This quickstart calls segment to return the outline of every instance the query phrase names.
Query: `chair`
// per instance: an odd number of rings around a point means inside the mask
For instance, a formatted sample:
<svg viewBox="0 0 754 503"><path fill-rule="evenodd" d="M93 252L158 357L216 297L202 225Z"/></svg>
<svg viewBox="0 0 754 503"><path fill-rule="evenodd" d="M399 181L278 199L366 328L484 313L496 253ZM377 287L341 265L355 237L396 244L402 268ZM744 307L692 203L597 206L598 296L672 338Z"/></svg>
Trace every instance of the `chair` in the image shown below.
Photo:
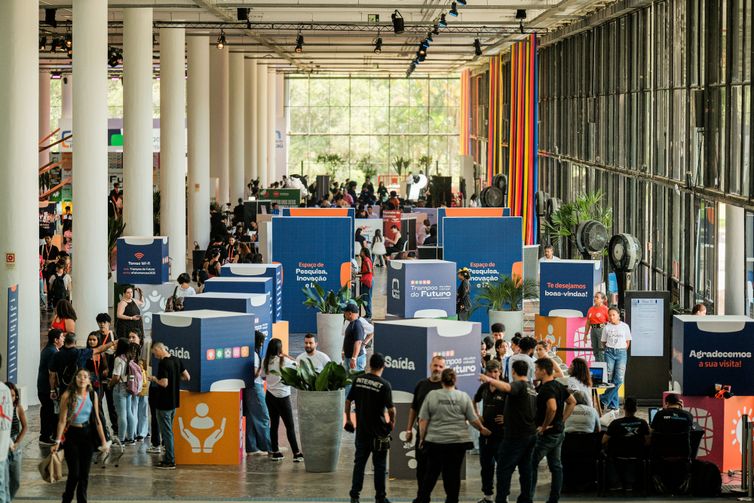
<svg viewBox="0 0 754 503"><path fill-rule="evenodd" d="M389 259L394 259L402 253L407 251L408 249L408 244L409 246L408 240L406 240L403 245L401 250L398 252L394 252L389 255Z"/></svg>
<svg viewBox="0 0 754 503"><path fill-rule="evenodd" d="M626 468L640 469L640 480L635 481L641 483L641 488L642 496L646 496L649 488L649 461L647 457L647 449L638 437L611 437L600 461L599 495L604 496L607 492L608 474L610 466L615 467L615 472L625 483L625 479L623 476L626 472Z"/></svg>
<svg viewBox="0 0 754 503"><path fill-rule="evenodd" d="M602 432L594 433L566 433L561 450L561 459L563 467L563 492L588 492L598 486L598 479L599 473L598 466L601 450Z"/></svg>
<svg viewBox="0 0 754 503"><path fill-rule="evenodd" d="M688 492L691 470L691 435L689 430L677 433L665 433L654 431L651 436L650 453L650 464L652 476L657 490L664 494L683 494Z"/></svg>

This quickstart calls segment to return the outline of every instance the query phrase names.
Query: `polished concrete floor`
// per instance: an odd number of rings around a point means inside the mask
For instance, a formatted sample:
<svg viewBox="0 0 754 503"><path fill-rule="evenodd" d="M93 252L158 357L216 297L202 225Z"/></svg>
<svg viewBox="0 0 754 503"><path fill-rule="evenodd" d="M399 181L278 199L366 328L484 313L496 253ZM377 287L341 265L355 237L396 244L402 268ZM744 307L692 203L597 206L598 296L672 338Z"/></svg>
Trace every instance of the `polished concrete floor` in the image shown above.
<svg viewBox="0 0 754 503"><path fill-rule="evenodd" d="M307 473L303 464L294 464L288 451L284 461L279 463L271 461L265 456L247 456L242 465L229 467L201 466L185 466L173 471L162 471L152 468L159 461L158 456L146 453L146 444L141 443L127 448L117 467L111 464L104 466L94 465L91 472L89 488L90 501L156 501L171 500L194 501L342 501L348 499L354 449L352 435L344 433L338 469L335 473L321 474ZM41 480L36 467L46 452L37 445L38 431L38 407L31 407L28 414L32 431L23 450L23 480L17 499L27 501L58 501L62 492L64 483L48 484ZM466 465L466 479L462 486L461 501L476 502L481 496L478 455L468 454ZM394 501L410 501L416 494L416 483L410 480L388 480L388 498ZM385 310L385 271L378 268L374 301L374 319L384 318ZM550 476L543 462L539 475L538 501L542 501L549 488ZM366 475L362 501L372 501L374 493L370 473ZM296 355L303 350L302 336L292 336L290 353ZM564 495L563 500L584 501L598 499L595 494L583 495ZM439 483L433 494L437 502L444 498L443 487ZM280 441L286 446L285 435L281 430ZM398 425L404 425L406 418L398 418ZM513 496L518 493L514 480ZM627 499L617 494L617 499ZM661 501L648 499L642 501Z"/></svg>

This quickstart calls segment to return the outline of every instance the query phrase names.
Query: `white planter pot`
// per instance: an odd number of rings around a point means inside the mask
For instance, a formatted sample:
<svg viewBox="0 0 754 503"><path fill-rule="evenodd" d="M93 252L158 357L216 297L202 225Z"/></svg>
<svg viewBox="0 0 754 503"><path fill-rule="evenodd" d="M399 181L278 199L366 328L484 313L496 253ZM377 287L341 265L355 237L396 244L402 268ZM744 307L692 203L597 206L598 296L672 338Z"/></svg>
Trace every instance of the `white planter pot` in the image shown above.
<svg viewBox="0 0 754 503"><path fill-rule="evenodd" d="M331 314L317 313L317 329L318 349L326 354L334 361L338 363L342 363L342 359L341 355L344 335L343 334L344 318L343 314Z"/></svg>
<svg viewBox="0 0 754 503"><path fill-rule="evenodd" d="M344 389L334 391L297 391L297 406L299 422L299 427L306 472L334 472L337 467L341 442L343 418Z"/></svg>
<svg viewBox="0 0 754 503"><path fill-rule="evenodd" d="M523 334L524 318L524 311L497 311L489 310L489 323L491 328L493 323L502 323L505 327L506 340L510 341L516 332L519 332Z"/></svg>

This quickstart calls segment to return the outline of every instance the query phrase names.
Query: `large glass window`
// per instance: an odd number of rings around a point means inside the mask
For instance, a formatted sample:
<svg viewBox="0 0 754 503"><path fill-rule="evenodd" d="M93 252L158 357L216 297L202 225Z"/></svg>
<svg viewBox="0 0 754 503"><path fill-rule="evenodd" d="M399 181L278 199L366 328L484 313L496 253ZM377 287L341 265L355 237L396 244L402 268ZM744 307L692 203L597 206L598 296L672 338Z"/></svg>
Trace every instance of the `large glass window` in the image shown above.
<svg viewBox="0 0 754 503"><path fill-rule="evenodd" d="M458 155L458 78L384 78L366 79L342 77L317 77L291 76L286 79L286 113L288 120L288 169L290 173L321 174L333 169L337 178L363 179L363 168L370 167L379 175L395 173L394 161L401 156L410 162L409 170L416 172L425 166L428 158L431 162L430 172L456 176L460 174ZM321 156L337 155L342 162L331 163L328 167Z"/></svg>

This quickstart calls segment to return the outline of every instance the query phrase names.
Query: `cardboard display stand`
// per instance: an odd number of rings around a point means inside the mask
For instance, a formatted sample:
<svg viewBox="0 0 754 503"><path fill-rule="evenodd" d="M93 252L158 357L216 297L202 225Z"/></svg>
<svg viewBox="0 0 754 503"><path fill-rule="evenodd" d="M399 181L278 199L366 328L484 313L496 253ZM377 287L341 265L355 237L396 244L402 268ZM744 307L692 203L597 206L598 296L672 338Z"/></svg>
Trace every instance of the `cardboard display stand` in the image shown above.
<svg viewBox="0 0 754 503"><path fill-rule="evenodd" d="M430 319L414 319L412 320L382 321L375 323L375 350L383 354L386 362L383 377L390 382L394 390L403 391L412 393L418 381L429 376L429 365L433 356L442 355L446 360L446 367L455 369L457 374L457 388L473 396L479 386L478 375L481 370L480 354L481 332L481 324L461 321Z"/></svg>
<svg viewBox="0 0 754 503"><path fill-rule="evenodd" d="M147 237L130 236L118 238L117 243L117 269L116 276L119 283L159 284L167 282L169 273L168 238L163 236Z"/></svg>
<svg viewBox="0 0 754 503"><path fill-rule="evenodd" d="M164 343L172 356L180 358L191 376L190 382L181 381L181 388L189 391L206 392L219 388L226 389L234 387L238 389L253 385L254 361L253 316L249 314L234 313L209 310L199 310L156 314L153 323L153 339ZM157 368L158 361L153 358L153 368Z"/></svg>
<svg viewBox="0 0 754 503"><path fill-rule="evenodd" d="M467 267L470 271L471 297L472 307L477 305L477 296L485 283L499 281L501 275L523 277L523 256L522 217L445 217L442 221L446 238L444 242L444 259L456 263L458 268ZM482 329L485 333L489 331L489 319L486 309L476 309L472 314L470 320L482 323ZM502 208L490 208L498 210Z"/></svg>
<svg viewBox="0 0 754 503"><path fill-rule="evenodd" d="M446 318L455 314L456 306L456 263L438 260L390 260L388 267L388 285L387 314L403 318Z"/></svg>
<svg viewBox="0 0 754 503"><path fill-rule="evenodd" d="M270 297L265 294L253 294L218 292L208 292L184 298L184 311L213 310L250 314L254 316L254 328L270 337L272 328L272 324L270 312Z"/></svg>
<svg viewBox="0 0 754 503"><path fill-rule="evenodd" d="M176 465L239 465L243 459L245 422L242 411L241 391L218 391L203 393L180 391L180 407L176 409L173 425Z"/></svg>
<svg viewBox="0 0 754 503"><path fill-rule="evenodd" d="M273 304L272 317L272 323L282 319L282 293L283 275L282 266L279 264L227 264L221 267L221 277L267 277L271 279L273 288L272 297Z"/></svg>
<svg viewBox="0 0 754 503"><path fill-rule="evenodd" d="M561 260L557 261L540 262L539 266L540 270L540 314L547 316L554 310L568 309L580 312L582 316L586 316L588 310L593 304L594 294L599 291L602 280L602 274L601 261L579 260Z"/></svg>
<svg viewBox="0 0 754 503"><path fill-rule="evenodd" d="M438 245L442 246L444 242L444 218L449 217L464 218L495 217L510 216L510 208L504 207L443 207L437 208L436 219L438 226Z"/></svg>
<svg viewBox="0 0 754 503"><path fill-rule="evenodd" d="M274 217L272 222L273 234L272 248L273 260L282 265L284 277L283 288L283 318L290 323L290 329L292 333L316 332L316 311L302 305L305 299L302 289L316 283L326 291L330 290L337 291L344 285L349 284L351 276L351 261L354 246L353 219L346 216L340 217Z"/></svg>
<svg viewBox="0 0 754 503"><path fill-rule="evenodd" d="M744 316L699 316L683 315L673 317L672 356L672 372L673 380L680 385L683 394L689 396L713 396L715 384L732 385L732 392L737 396L754 396L754 320Z"/></svg>

